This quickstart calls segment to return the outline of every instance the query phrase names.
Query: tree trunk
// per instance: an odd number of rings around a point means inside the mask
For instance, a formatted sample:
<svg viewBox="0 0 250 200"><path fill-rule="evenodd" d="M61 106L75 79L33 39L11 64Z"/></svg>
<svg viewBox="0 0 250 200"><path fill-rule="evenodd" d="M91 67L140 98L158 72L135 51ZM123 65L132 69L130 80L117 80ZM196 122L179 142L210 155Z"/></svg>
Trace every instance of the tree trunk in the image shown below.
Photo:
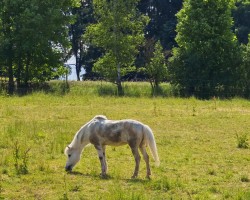
<svg viewBox="0 0 250 200"><path fill-rule="evenodd" d="M8 94L13 95L14 91L14 81L13 68L12 63L13 65L12 58L13 57L9 57L8 60L8 79L9 77L8 84Z"/></svg>
<svg viewBox="0 0 250 200"><path fill-rule="evenodd" d="M117 81L116 82L118 91L118 95L120 96L124 95L122 86L121 81L121 74L120 63L118 63L117 66Z"/></svg>
<svg viewBox="0 0 250 200"><path fill-rule="evenodd" d="M8 51L7 49L8 55L7 60L8 76L9 80L8 81L8 94L13 95L14 91L14 81L13 66L12 67L13 63L13 46L11 43L8 47Z"/></svg>
<svg viewBox="0 0 250 200"><path fill-rule="evenodd" d="M80 81L80 74L81 70L80 63L80 59L78 55L78 53L75 54L76 62L76 71L77 81Z"/></svg>
<svg viewBox="0 0 250 200"><path fill-rule="evenodd" d="M17 90L19 90L21 86L21 76L22 66L21 55L19 52L18 59L17 74L16 78L17 86Z"/></svg>
<svg viewBox="0 0 250 200"><path fill-rule="evenodd" d="M121 82L122 81L118 82L117 83L118 95L121 96L125 95L124 94Z"/></svg>
<svg viewBox="0 0 250 200"><path fill-rule="evenodd" d="M25 93L28 89L28 83L30 78L29 75L30 60L30 54L27 54L26 66L25 71L25 81L24 79Z"/></svg>

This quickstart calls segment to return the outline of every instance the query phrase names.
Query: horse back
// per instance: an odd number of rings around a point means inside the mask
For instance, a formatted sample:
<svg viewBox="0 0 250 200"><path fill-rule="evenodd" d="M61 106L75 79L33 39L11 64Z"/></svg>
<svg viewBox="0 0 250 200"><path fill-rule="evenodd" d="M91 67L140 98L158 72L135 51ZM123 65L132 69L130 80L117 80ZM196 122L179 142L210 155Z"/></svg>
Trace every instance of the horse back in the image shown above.
<svg viewBox="0 0 250 200"><path fill-rule="evenodd" d="M97 120L90 125L90 142L94 145L107 145L118 146L133 142L135 146L138 143L142 142L143 138L143 124L137 121L133 120L103 120L99 121Z"/></svg>

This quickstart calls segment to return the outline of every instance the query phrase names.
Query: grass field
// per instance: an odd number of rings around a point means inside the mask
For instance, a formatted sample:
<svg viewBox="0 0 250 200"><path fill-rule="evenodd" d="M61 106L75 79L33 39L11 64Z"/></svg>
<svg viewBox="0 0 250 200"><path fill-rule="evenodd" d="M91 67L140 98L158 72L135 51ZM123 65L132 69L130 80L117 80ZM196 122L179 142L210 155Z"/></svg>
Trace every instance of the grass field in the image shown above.
<svg viewBox="0 0 250 200"><path fill-rule="evenodd" d="M145 83L126 85L127 96L118 98L110 94L114 89L105 83L97 83L86 82L72 85L69 92L63 95L40 92L21 97L0 96L0 199L124 199L238 199L250 199L250 151L248 147L250 135L250 101L241 99L224 100L214 99L203 101L192 98L186 99L166 97L150 98L150 86ZM107 147L107 155L109 170L109 178L103 179L99 178L100 168L98 156L93 146L85 147L81 160L74 169L74 173L68 175L64 170L66 158L63 153L65 146L71 142L76 131L86 122L98 114L103 114L112 119L119 119L130 118L138 120L150 126L155 134L161 165L156 168L151 158L152 174L152 180L145 179L146 173L145 164L142 160L138 179L130 179L134 168L134 161L128 146L116 147Z"/></svg>

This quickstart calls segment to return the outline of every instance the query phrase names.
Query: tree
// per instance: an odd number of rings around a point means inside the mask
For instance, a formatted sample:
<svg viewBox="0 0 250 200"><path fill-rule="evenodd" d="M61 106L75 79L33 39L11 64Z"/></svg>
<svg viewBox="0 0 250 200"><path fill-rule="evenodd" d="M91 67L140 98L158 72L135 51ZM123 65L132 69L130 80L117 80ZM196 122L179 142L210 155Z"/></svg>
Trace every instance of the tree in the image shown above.
<svg viewBox="0 0 250 200"><path fill-rule="evenodd" d="M243 73L242 73L243 75L241 80L243 81L243 89L245 97L250 98L250 33L248 36L248 43L247 45L243 45L243 52L242 56L243 64Z"/></svg>
<svg viewBox="0 0 250 200"><path fill-rule="evenodd" d="M145 69L150 81L153 93L155 93L157 90L158 92L160 82L161 82L166 78L167 74L167 70L165 62L165 57L163 53L163 49L159 40L155 44L155 46L153 56L150 60L150 63L146 65L146 69Z"/></svg>
<svg viewBox="0 0 250 200"><path fill-rule="evenodd" d="M144 14L145 14L150 17L150 21L147 26L145 30L147 39L148 38L153 38L157 40L160 40L164 49L164 50L168 50L172 49L172 47L176 45L175 38L176 34L175 30L177 22L176 18L176 14L181 8L183 0L141 0L138 5L139 10Z"/></svg>
<svg viewBox="0 0 250 200"><path fill-rule="evenodd" d="M135 56L138 52L138 46L143 43L144 37L143 30L148 20L148 18L142 15L137 11L136 6L139 0L126 0L128 1L120 0L94 0L94 7L97 23L92 25L88 26L86 31L85 36L91 43L103 49L104 55L96 62L93 69L100 73L106 78L117 85L118 95L123 95L123 90L121 82L121 76L132 66L135 59Z"/></svg>
<svg viewBox="0 0 250 200"><path fill-rule="evenodd" d="M7 9L11 6L11 2L7 1L6 2L2 1L0 3L0 15L1 13L0 22L1 22L0 27L0 36L1 41L0 45L1 61L0 63L5 66L6 66L8 75L9 77L8 85L8 89L10 94L13 94L14 90L14 84L13 65L12 67L13 61L12 59L13 55L13 36L12 32L11 27L12 22L11 15L12 14L10 9Z"/></svg>
<svg viewBox="0 0 250 200"><path fill-rule="evenodd" d="M249 43L248 42L248 35L250 32L250 1L248 0L241 0L236 2L236 8L233 12L234 24L234 29L239 42L245 44Z"/></svg>
<svg viewBox="0 0 250 200"><path fill-rule="evenodd" d="M231 30L233 20L231 16L231 11L234 6L234 1L218 0L186 0L181 11L177 15L178 20L176 41L179 47L175 48L173 51L173 56L170 60L169 67L168 67L172 83L178 86L184 95L194 95L204 99L214 95L229 96L234 95L235 90L238 86L238 81L240 77L240 73L236 67L240 65L241 59L240 52L237 43L236 37Z"/></svg>
<svg viewBox="0 0 250 200"><path fill-rule="evenodd" d="M80 6L78 7L73 7L72 10L72 14L74 15L75 19L74 23L70 24L69 30L70 40L72 48L71 50L76 60L76 70L77 80L80 81L80 76L81 68L84 62L85 62L87 51L87 47L84 41L83 40L83 35L85 32L86 28L89 24L94 22L93 9L92 0L81 0L80 2Z"/></svg>
<svg viewBox="0 0 250 200"><path fill-rule="evenodd" d="M144 31L146 39L145 44L140 50L140 53L136 60L137 71L141 71L145 66L145 65L149 63L152 53L153 55L154 44L156 40L160 40L161 43L165 52L165 56L168 57L171 55L171 49L175 46L177 46L175 41L176 31L175 32L177 21L176 14L181 8L183 0L141 0L138 5L138 9L145 15L149 16L150 20ZM137 76L141 76L137 72ZM152 43L153 40L153 45Z"/></svg>
<svg viewBox="0 0 250 200"><path fill-rule="evenodd" d="M29 1L25 0L2 0L0 3L0 16L1 20L0 29L0 35L1 39L0 50L3 53L0 59L3 65L8 68L9 84L9 93L13 93L14 87L14 77L16 77L18 89L23 84L27 89L29 81L43 81L51 79L53 75L53 71L58 67L62 65L63 59L62 61L63 48L67 46L68 42L67 38L68 34L67 24L70 23L71 17L68 8L75 5L75 0L44 0L46 1L33 0Z"/></svg>

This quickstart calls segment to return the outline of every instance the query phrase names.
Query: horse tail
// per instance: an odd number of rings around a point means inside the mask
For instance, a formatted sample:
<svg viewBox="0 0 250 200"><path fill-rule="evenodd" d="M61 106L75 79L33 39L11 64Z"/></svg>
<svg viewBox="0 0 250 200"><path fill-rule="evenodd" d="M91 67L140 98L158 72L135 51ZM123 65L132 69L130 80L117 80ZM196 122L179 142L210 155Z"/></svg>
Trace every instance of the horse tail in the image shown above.
<svg viewBox="0 0 250 200"><path fill-rule="evenodd" d="M159 158L156 144L153 132L152 131L149 126L145 125L144 126L144 131L146 138L146 142L149 147L153 157L156 163L156 166L159 166L160 165L160 161Z"/></svg>

